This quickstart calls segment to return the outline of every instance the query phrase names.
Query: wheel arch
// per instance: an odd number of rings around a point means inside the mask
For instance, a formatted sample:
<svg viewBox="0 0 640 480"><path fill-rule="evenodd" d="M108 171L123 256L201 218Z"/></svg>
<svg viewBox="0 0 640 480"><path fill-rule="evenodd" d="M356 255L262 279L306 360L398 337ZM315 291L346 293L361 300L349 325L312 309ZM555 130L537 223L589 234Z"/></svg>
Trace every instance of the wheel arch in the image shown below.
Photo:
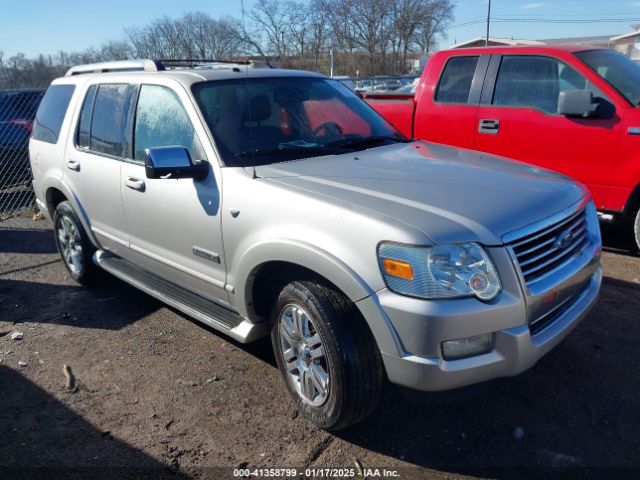
<svg viewBox="0 0 640 480"><path fill-rule="evenodd" d="M314 246L301 242L283 240L272 242L267 242L254 246L243 255L237 268L235 292L239 311L256 322L264 318L264 305L258 305L256 311L256 300L264 300L260 295L278 287L284 280L295 280L301 276L305 279L316 278L334 287L354 303L374 293L365 280L346 264L329 253ZM264 287L270 285L269 289Z"/></svg>
<svg viewBox="0 0 640 480"><path fill-rule="evenodd" d="M623 211L623 215L630 217L636 214L636 213L640 208L640 185L638 183L632 191L628 198Z"/></svg>
<svg viewBox="0 0 640 480"><path fill-rule="evenodd" d="M79 200L68 187L64 182L60 182L56 185L51 185L46 188L45 195L46 206L52 220L53 220L55 210L58 204L64 201L68 201L71 205L76 214L80 220L87 235L92 244L97 248L99 248L99 244L93 232L90 227L91 224L87 213Z"/></svg>
<svg viewBox="0 0 640 480"><path fill-rule="evenodd" d="M375 292L364 279L346 264L329 253L309 244L292 241L279 241L266 243L253 247L243 256L235 278L239 281L235 287L236 307L240 314L254 321L264 321L269 311L269 302L273 302L282 287L291 281L302 279L316 280L333 287L354 304L370 330L380 351L399 352L397 335L393 328L375 299Z"/></svg>

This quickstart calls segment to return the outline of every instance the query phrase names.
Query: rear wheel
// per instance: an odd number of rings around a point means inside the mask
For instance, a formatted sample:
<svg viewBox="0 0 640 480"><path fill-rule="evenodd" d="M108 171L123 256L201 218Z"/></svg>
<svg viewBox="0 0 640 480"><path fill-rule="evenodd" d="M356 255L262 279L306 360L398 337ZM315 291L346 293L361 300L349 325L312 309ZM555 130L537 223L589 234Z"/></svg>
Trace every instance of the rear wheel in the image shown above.
<svg viewBox="0 0 640 480"><path fill-rule="evenodd" d="M56 208L54 215L54 231L56 244L64 264L72 278L77 282L84 285L91 284L100 277L101 272L97 266L92 263L92 256L96 250L89 240L83 227L68 201L62 201Z"/></svg>
<svg viewBox="0 0 640 480"><path fill-rule="evenodd" d="M375 409L383 382L382 364L373 336L354 305L341 294L333 289L317 283L303 281L290 283L280 293L273 312L272 341L278 364L288 389L299 411L303 416L323 429L336 430L347 427L363 419Z"/></svg>

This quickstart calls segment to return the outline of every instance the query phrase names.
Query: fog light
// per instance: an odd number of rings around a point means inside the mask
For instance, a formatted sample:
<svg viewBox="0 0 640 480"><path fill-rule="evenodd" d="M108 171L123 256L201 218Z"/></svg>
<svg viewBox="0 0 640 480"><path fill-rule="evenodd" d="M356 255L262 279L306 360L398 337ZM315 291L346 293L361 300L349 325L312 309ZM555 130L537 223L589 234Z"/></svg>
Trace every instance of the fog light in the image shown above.
<svg viewBox="0 0 640 480"><path fill-rule="evenodd" d="M489 351L493 348L493 334L483 334L481 335L443 342L442 347L443 357L447 360L453 360L468 357L485 353Z"/></svg>

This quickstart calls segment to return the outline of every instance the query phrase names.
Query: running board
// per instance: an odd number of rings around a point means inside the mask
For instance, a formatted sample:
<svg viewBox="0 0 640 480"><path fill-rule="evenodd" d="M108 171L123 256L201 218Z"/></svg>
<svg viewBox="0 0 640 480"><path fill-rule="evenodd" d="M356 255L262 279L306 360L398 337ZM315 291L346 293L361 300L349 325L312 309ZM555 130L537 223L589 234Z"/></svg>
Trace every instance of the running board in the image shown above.
<svg viewBox="0 0 640 480"><path fill-rule="evenodd" d="M94 263L113 275L178 310L211 327L230 336L241 343L247 343L267 335L266 322L254 323L249 321L230 309L208 300L181 287L159 277L123 259L99 249L93 256Z"/></svg>

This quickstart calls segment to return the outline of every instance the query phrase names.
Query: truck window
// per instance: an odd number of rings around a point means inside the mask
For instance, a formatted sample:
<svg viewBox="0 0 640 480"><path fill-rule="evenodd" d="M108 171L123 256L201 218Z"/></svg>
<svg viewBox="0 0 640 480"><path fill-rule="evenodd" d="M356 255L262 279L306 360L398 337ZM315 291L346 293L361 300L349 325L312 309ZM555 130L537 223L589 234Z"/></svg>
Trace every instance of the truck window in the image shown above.
<svg viewBox="0 0 640 480"><path fill-rule="evenodd" d="M538 56L504 56L501 61L494 92L492 104L498 106L525 107L539 109L547 113L557 114L559 94L563 91L593 89L585 77L567 64L550 57Z"/></svg>
<svg viewBox="0 0 640 480"><path fill-rule="evenodd" d="M134 158L141 161L145 160L145 149L157 147L172 146L181 146L188 149L193 160L207 160L202 145L188 116L177 94L169 88L155 85L142 85L137 106L134 136Z"/></svg>
<svg viewBox="0 0 640 480"><path fill-rule="evenodd" d="M101 84L98 88L94 104L91 124L90 145L90 150L97 152L120 157L124 156L124 147L125 129L129 100L129 86L125 84Z"/></svg>
<svg viewBox="0 0 640 480"><path fill-rule="evenodd" d="M350 109L343 103L336 99L324 99L322 100L310 100L303 102L304 113L306 116L311 130L315 130L319 128L324 124L328 122L334 122L341 130L343 135L350 135L367 136L371 135L371 128L369 124ZM288 113L286 108L281 109Z"/></svg>
<svg viewBox="0 0 640 480"><path fill-rule="evenodd" d="M479 57L477 56L457 56L449 59L445 66L438 85L435 98L436 102L445 103L467 103L471 88L472 82Z"/></svg>
<svg viewBox="0 0 640 480"><path fill-rule="evenodd" d="M594 71L628 100L632 105L637 106L640 104L640 65L636 62L631 60L622 53L606 49L600 50L589 50L576 53L575 56L584 62Z"/></svg>
<svg viewBox="0 0 640 480"><path fill-rule="evenodd" d="M53 85L48 88L37 112L33 126L32 139L54 144L58 141L60 130L72 96L75 89L75 85Z"/></svg>

